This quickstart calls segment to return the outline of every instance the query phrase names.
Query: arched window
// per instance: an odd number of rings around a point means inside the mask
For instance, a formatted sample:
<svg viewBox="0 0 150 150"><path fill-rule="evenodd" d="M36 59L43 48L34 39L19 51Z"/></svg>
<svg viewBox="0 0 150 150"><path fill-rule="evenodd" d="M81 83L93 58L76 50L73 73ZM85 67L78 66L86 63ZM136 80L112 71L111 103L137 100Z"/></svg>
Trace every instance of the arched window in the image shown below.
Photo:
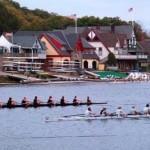
<svg viewBox="0 0 150 150"><path fill-rule="evenodd" d="M88 61L84 61L84 68L87 69L88 69Z"/></svg>
<svg viewBox="0 0 150 150"><path fill-rule="evenodd" d="M96 61L93 61L92 64L92 68L96 70L97 66Z"/></svg>

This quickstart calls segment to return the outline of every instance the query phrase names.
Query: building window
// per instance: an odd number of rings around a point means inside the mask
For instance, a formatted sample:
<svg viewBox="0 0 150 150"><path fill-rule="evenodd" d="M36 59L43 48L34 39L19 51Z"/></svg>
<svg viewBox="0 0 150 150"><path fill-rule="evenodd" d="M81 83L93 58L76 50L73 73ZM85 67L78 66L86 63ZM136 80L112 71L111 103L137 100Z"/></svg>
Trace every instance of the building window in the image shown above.
<svg viewBox="0 0 150 150"><path fill-rule="evenodd" d="M102 54L102 48L100 46L98 50L98 55L101 56Z"/></svg>

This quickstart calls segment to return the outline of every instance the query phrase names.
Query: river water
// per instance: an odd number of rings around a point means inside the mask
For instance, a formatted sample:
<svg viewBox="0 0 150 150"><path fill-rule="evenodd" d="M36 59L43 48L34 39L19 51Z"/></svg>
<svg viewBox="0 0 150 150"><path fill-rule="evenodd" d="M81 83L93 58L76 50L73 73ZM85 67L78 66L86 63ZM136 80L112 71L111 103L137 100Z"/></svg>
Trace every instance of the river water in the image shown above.
<svg viewBox="0 0 150 150"><path fill-rule="evenodd" d="M81 114L87 109L87 106L77 106L79 107L67 106L69 107L39 108L30 108L0 109L0 149L5 150L53 150L98 150L150 150L150 119L127 119L119 120L119 119L84 121L52 122L46 123L44 119L48 117L54 118L64 116L64 115ZM98 113L103 106L107 107L109 112L114 112L118 106L122 106L124 111L128 113L132 105L135 105L138 110L142 110L144 108L145 104L150 102L150 82L109 83L98 83L92 82L88 83L83 83L56 84L42 85L14 85L0 86L0 99L6 102L9 96L13 97L16 101L20 102L25 95L31 100L33 100L34 96L38 96L42 100L46 102L50 94L59 101L63 95L70 103L75 95L83 101L85 101L87 96L90 96L93 101L98 102L108 101L108 105L91 105L92 110Z"/></svg>

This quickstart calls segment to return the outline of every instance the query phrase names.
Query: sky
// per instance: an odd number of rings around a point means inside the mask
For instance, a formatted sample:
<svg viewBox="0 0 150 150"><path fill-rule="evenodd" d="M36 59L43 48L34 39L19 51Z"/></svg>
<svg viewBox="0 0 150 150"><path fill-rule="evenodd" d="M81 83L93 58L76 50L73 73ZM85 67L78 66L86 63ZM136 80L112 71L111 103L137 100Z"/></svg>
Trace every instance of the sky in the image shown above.
<svg viewBox="0 0 150 150"><path fill-rule="evenodd" d="M21 7L26 7L29 9L36 9L36 8L44 10L50 12L56 13L59 15L65 16L69 16L73 14L76 14L78 19L79 18L85 16L93 16L98 17L101 19L104 17L118 17L122 20L129 21L135 21L139 23L144 31L150 32L150 16L149 18L150 10L150 0L13 0L19 3ZM133 11L129 12L128 10L133 7Z"/></svg>

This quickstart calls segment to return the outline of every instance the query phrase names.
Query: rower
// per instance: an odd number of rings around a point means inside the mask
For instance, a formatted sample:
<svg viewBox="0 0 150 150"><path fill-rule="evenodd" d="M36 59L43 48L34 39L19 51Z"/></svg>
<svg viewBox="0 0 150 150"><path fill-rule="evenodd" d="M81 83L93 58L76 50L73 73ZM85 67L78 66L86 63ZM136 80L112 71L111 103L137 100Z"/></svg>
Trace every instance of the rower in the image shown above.
<svg viewBox="0 0 150 150"><path fill-rule="evenodd" d="M92 112L91 108L89 106L88 109L84 112L86 113L84 113L86 117L88 117L96 115L96 113Z"/></svg>
<svg viewBox="0 0 150 150"><path fill-rule="evenodd" d="M147 105L144 107L143 113L146 115L150 115L150 109L149 104L145 104Z"/></svg>
<svg viewBox="0 0 150 150"><path fill-rule="evenodd" d="M81 100L78 100L76 95L73 100L73 104L75 105L79 105L81 102Z"/></svg>
<svg viewBox="0 0 150 150"><path fill-rule="evenodd" d="M17 102L16 101L11 98L13 97L9 97L7 104L7 106L12 107L10 106L15 106Z"/></svg>
<svg viewBox="0 0 150 150"><path fill-rule="evenodd" d="M119 106L116 110L116 116L121 117L119 116L123 117L126 115L124 114L121 106Z"/></svg>
<svg viewBox="0 0 150 150"><path fill-rule="evenodd" d="M24 97L22 101L22 105L28 105L32 103L26 98L28 97Z"/></svg>
<svg viewBox="0 0 150 150"><path fill-rule="evenodd" d="M62 106L66 105L68 101L66 100L65 99L63 95L60 101L61 106Z"/></svg>
<svg viewBox="0 0 150 150"><path fill-rule="evenodd" d="M36 95L33 102L33 106L34 104L36 106L41 104L42 103L41 99L40 101Z"/></svg>
<svg viewBox="0 0 150 150"><path fill-rule="evenodd" d="M108 108L103 108L100 112L100 116L104 116L104 117L109 115L110 114L106 111L107 109Z"/></svg>
<svg viewBox="0 0 150 150"><path fill-rule="evenodd" d="M132 105L130 113L127 115L140 115L140 112L137 111L134 105L133 107Z"/></svg>
<svg viewBox="0 0 150 150"><path fill-rule="evenodd" d="M1 99L0 102L0 107L2 107L4 103Z"/></svg>
<svg viewBox="0 0 150 150"><path fill-rule="evenodd" d="M54 105L58 102L51 97L53 96L49 96L49 98L47 102L47 103L51 105Z"/></svg>
<svg viewBox="0 0 150 150"><path fill-rule="evenodd" d="M93 104L92 103L90 99L88 95L87 98L87 105Z"/></svg>

